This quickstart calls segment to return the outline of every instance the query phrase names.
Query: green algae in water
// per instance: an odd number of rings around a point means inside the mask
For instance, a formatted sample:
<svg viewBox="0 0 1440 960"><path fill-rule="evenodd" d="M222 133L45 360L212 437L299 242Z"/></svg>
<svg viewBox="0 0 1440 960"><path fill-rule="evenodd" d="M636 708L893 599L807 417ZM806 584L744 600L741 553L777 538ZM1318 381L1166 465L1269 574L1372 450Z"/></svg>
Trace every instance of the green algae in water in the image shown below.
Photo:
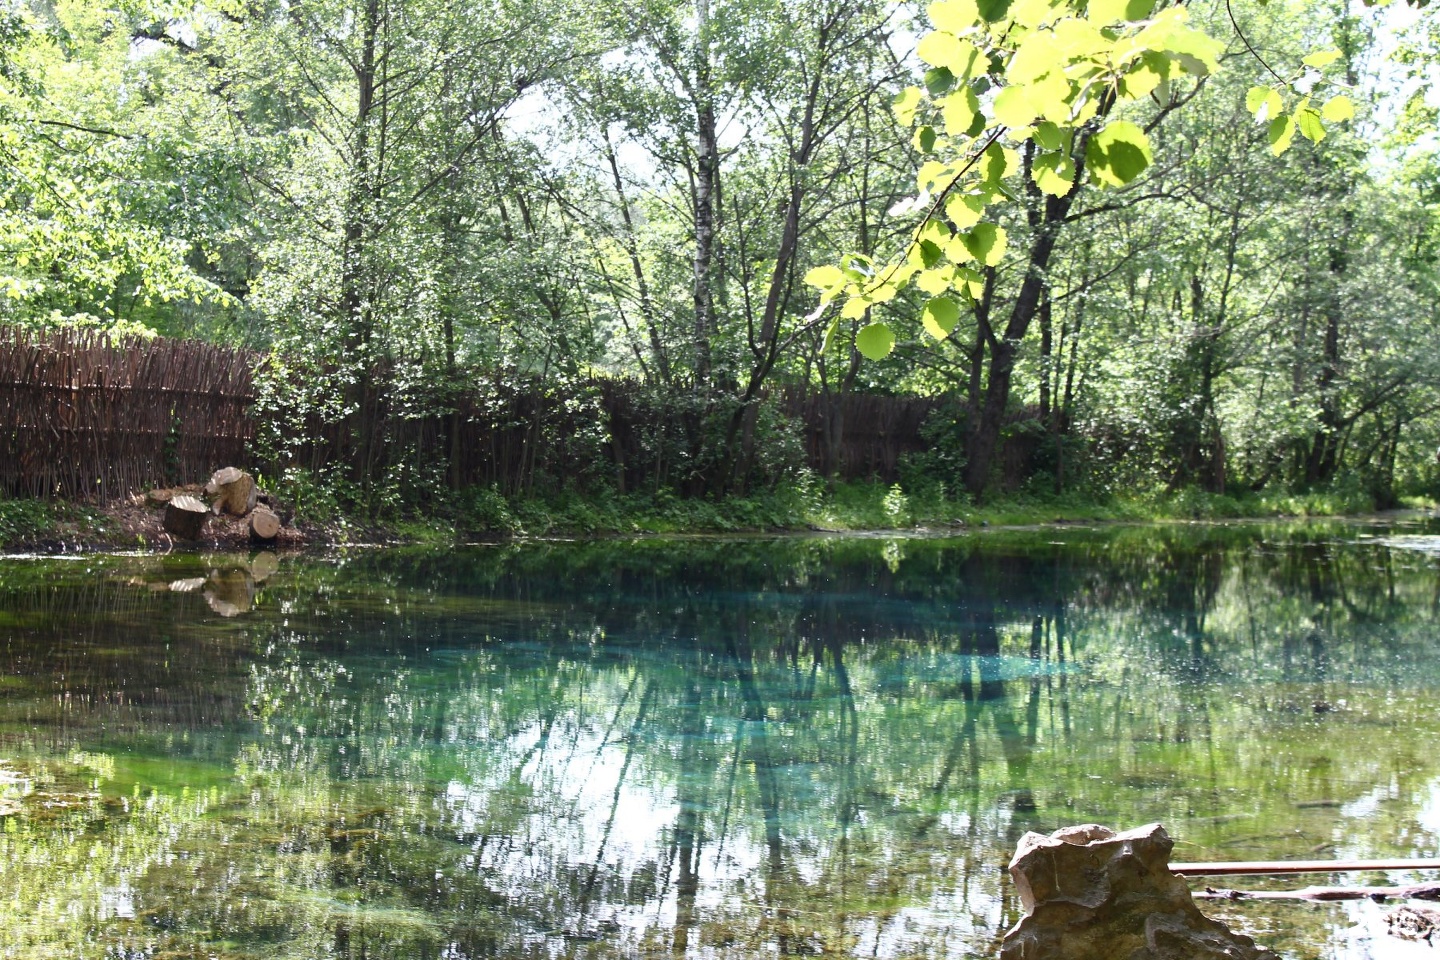
<svg viewBox="0 0 1440 960"><path fill-rule="evenodd" d="M746 539L555 544L284 559L261 579L234 558L95 558L84 563L0 562L0 677L0 957L568 957L813 955L990 956L1019 908L1002 868L1022 832L1081 822L1166 823L1184 860L1433 855L1440 832L1440 770L1433 758L1437 566L1423 554L1366 542L1334 524L1321 527L1050 529L953 539ZM1378 906L1244 904L1210 909L1294 957L1364 957L1371 948L1353 932ZM226 609L206 600L207 583L229 589Z"/></svg>

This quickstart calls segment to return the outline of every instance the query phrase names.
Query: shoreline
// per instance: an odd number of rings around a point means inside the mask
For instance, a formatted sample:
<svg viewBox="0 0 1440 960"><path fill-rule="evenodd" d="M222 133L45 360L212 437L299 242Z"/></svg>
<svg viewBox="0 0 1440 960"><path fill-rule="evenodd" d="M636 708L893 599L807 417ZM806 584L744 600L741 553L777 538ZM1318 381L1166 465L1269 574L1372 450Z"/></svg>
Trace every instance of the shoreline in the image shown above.
<svg viewBox="0 0 1440 960"><path fill-rule="evenodd" d="M460 525L436 521L362 525L293 521L273 542L254 542L244 519L212 515L205 536L195 541L176 540L163 530L160 511L132 500L109 504L83 504L70 501L44 502L49 521L14 536L0 536L0 558L11 559L114 555L161 556L170 554L251 553L268 550L281 553L411 547L472 547L530 543L622 540L795 538L926 539L1032 531L1143 526L1221 527L1245 524L1339 522L1357 525L1435 518L1438 511L1428 507L1412 507L1393 510L1304 514L1257 511L1249 515L1208 517L1143 516L1067 516L1063 508L1034 503L1025 511L1038 516L1005 523L998 519L1016 514L1015 503L994 508L995 521L987 520L985 507L966 509L972 518L898 526L825 526L799 521L791 525L740 527L698 526L686 529L551 529L533 533L525 531L465 531ZM1097 503L1091 508L1098 513L1111 508Z"/></svg>

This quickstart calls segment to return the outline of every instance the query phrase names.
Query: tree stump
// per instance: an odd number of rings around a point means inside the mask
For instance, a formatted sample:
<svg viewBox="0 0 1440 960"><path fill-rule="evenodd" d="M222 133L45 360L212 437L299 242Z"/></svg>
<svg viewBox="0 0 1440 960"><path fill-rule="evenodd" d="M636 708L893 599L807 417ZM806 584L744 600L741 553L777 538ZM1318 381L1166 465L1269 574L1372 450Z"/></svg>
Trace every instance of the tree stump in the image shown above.
<svg viewBox="0 0 1440 960"><path fill-rule="evenodd" d="M257 506L250 514L250 526L251 536L253 540L265 542L273 541L277 536L281 528L280 518L266 506Z"/></svg>
<svg viewBox="0 0 1440 960"><path fill-rule="evenodd" d="M235 516L245 516L255 508L258 493L253 478L248 474L234 467L226 467L214 473L206 489L210 491L213 487L214 494L218 497L217 503L223 511Z"/></svg>
<svg viewBox="0 0 1440 960"><path fill-rule="evenodd" d="M164 529L173 536L188 540L197 540L201 537L209 511L203 502L191 496L181 495L172 498L166 506L163 521Z"/></svg>

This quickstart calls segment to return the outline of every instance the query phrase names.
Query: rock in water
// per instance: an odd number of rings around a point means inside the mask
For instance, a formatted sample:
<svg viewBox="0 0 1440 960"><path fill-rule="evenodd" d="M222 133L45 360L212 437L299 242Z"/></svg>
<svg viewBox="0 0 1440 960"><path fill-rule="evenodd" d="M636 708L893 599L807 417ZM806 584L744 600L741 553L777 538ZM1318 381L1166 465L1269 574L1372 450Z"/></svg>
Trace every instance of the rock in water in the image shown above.
<svg viewBox="0 0 1440 960"><path fill-rule="evenodd" d="M1405 905L1385 917L1389 934L1403 939L1422 941L1433 945L1437 936L1440 932L1440 910L1422 905Z"/></svg>
<svg viewBox="0 0 1440 960"><path fill-rule="evenodd" d="M1173 842L1158 823L1119 833L1098 824L1065 828L1047 836L1031 832L1022 837L1009 867L1027 915L1005 935L1000 960L1279 960L1277 955L1204 915L1195 906L1185 880L1168 869Z"/></svg>
<svg viewBox="0 0 1440 960"><path fill-rule="evenodd" d="M172 498L166 506L163 521L164 530L181 539L196 540L201 536L209 511L204 503L192 496L182 495Z"/></svg>

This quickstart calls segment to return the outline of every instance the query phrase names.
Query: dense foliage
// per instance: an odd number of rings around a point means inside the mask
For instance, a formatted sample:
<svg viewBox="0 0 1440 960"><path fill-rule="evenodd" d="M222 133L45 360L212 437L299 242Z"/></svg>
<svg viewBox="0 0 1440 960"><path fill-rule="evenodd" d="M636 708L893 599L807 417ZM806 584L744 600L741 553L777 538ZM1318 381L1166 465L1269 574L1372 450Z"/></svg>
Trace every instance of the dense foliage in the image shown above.
<svg viewBox="0 0 1440 960"><path fill-rule="evenodd" d="M0 27L0 321L40 326L67 323L244 344L262 352L263 455L274 473L385 509L461 484L458 447L466 417L519 417L514 390L551 398L573 456L609 457L599 396L615 382L654 425L632 440L629 469L653 491L721 495L792 484L805 471L834 472L843 424L835 400L858 392L945 396L927 430L932 448L901 471L910 495L1164 491L1357 490L1383 505L1440 485L1432 452L1440 440L1436 102L1428 87L1439 34L1418 8L1301 0L1252 4L1036 0L942 0L925 8L879 0L652 0L600 8L564 0L211 0L11 0ZM775 397L785 388L831 404L811 467ZM546 470L532 458L501 493L613 484L616 471ZM427 424L439 447L417 448L395 421Z"/></svg>

